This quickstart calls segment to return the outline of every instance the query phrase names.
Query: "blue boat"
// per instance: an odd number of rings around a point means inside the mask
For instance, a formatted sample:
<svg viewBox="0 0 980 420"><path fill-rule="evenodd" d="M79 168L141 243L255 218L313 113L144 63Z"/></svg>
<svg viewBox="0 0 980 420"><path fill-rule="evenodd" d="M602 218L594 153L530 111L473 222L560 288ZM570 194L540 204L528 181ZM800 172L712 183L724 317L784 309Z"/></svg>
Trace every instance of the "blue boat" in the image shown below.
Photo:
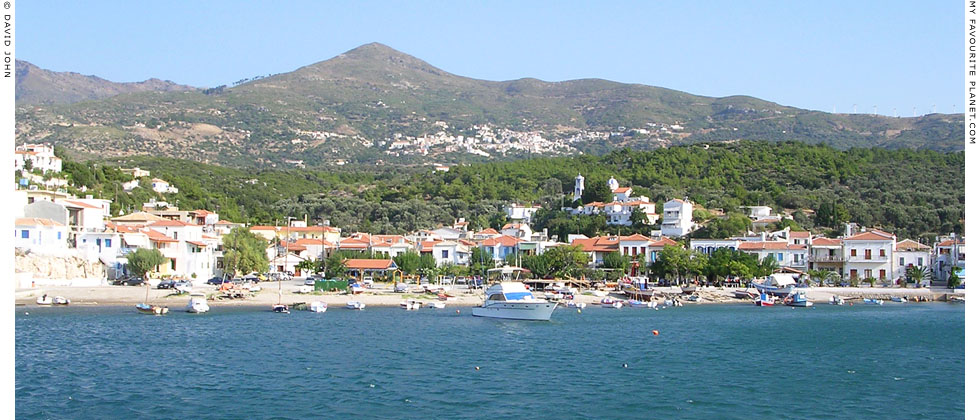
<svg viewBox="0 0 980 420"><path fill-rule="evenodd" d="M865 304L883 305L883 301L879 299L874 299L864 298L863 300Z"/></svg>
<svg viewBox="0 0 980 420"><path fill-rule="evenodd" d="M804 291L797 291L797 292L788 297L784 300L784 304L788 306L799 307L809 307L813 305L806 297Z"/></svg>

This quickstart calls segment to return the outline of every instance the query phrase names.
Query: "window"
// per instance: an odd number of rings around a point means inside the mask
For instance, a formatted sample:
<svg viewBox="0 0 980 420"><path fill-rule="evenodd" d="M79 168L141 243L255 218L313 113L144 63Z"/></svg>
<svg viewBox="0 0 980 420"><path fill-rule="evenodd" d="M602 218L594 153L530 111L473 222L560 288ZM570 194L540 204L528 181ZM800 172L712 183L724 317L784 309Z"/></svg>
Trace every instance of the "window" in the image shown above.
<svg viewBox="0 0 980 420"><path fill-rule="evenodd" d="M777 261L783 261L783 253L777 253Z"/></svg>
<svg viewBox="0 0 980 420"><path fill-rule="evenodd" d="M872 270L870 269L865 269L864 272L864 278L871 278L872 276Z"/></svg>
<svg viewBox="0 0 980 420"><path fill-rule="evenodd" d="M171 259L170 262L170 266L171 270L175 271L176 269L176 261L175 259Z"/></svg>
<svg viewBox="0 0 980 420"><path fill-rule="evenodd" d="M851 269L849 274L850 278L857 278L857 270L855 269Z"/></svg>
<svg viewBox="0 0 980 420"><path fill-rule="evenodd" d="M97 238L96 241L96 245L99 247L103 246L102 245L102 240L101 238Z"/></svg>
<svg viewBox="0 0 980 420"><path fill-rule="evenodd" d="M880 249L879 252L879 257L884 257L886 256L885 251L884 249Z"/></svg>
<svg viewBox="0 0 980 420"><path fill-rule="evenodd" d="M57 232L57 239L60 240L62 239L62 234L61 232Z"/></svg>
<svg viewBox="0 0 980 420"><path fill-rule="evenodd" d="M107 248L111 248L111 239L105 239L105 247Z"/></svg>
<svg viewBox="0 0 980 420"><path fill-rule="evenodd" d="M21 238L29 239L29 231L27 230L22 230L21 233Z"/></svg>
<svg viewBox="0 0 980 420"><path fill-rule="evenodd" d="M882 280L884 280L886 276L886 270L882 269L880 269L879 272L879 278Z"/></svg>
<svg viewBox="0 0 980 420"><path fill-rule="evenodd" d="M449 254L448 250L442 250L442 258L444 259L448 258L448 254Z"/></svg>
<svg viewBox="0 0 980 420"><path fill-rule="evenodd" d="M864 258L866 260L870 260L871 258L871 251L870 249L866 249L865 251Z"/></svg>
<svg viewBox="0 0 980 420"><path fill-rule="evenodd" d="M851 249L850 256L852 257L856 257L857 253L856 254L856 249Z"/></svg>
<svg viewBox="0 0 980 420"><path fill-rule="evenodd" d="M904 257L900 257L899 260L899 266L905 266L905 259Z"/></svg>
<svg viewBox="0 0 980 420"><path fill-rule="evenodd" d="M917 260L917 265L921 267L923 265L923 261L922 257L919 257Z"/></svg>

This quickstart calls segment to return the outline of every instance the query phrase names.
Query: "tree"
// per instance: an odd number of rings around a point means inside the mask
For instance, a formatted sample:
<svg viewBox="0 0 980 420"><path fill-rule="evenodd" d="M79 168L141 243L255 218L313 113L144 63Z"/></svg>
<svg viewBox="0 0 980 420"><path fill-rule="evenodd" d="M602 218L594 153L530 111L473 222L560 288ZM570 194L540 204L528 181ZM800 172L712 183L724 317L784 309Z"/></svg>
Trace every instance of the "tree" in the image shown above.
<svg viewBox="0 0 980 420"><path fill-rule="evenodd" d="M823 287L830 274L830 272L826 270L809 270L807 274L813 279L815 279L820 287Z"/></svg>
<svg viewBox="0 0 980 420"><path fill-rule="evenodd" d="M602 202L610 202L612 199L612 193L605 181L593 177L587 180L581 199L583 203Z"/></svg>
<svg viewBox="0 0 980 420"><path fill-rule="evenodd" d="M548 260L542 255L530 255L522 258L522 264L523 268L526 268L531 271L535 278L547 278L551 273L551 268L548 263Z"/></svg>
<svg viewBox="0 0 980 420"><path fill-rule="evenodd" d="M925 276L925 269L921 267L917 266L911 266L906 269L906 278L907 278L915 283L916 287L919 287L922 280Z"/></svg>
<svg viewBox="0 0 980 420"><path fill-rule="evenodd" d="M961 281L959 276L957 275L955 271L955 267L954 266L954 271L951 271L950 275L949 275L947 283L947 287L950 289L954 289L959 286Z"/></svg>
<svg viewBox="0 0 980 420"><path fill-rule="evenodd" d="M588 256L582 250L580 245L573 246L567 245L562 245L549 249L542 255L548 262L551 272L555 278L574 278L581 274L588 263Z"/></svg>
<svg viewBox="0 0 980 420"><path fill-rule="evenodd" d="M684 249L678 246L666 245L662 251L657 254L657 259L650 265L650 270L664 278L672 274L679 285L680 281L680 273L686 270L687 263L690 258L689 253Z"/></svg>
<svg viewBox="0 0 980 420"><path fill-rule="evenodd" d="M341 278L347 273L347 268L343 257L335 253L327 258L323 263L324 277L328 279L337 278Z"/></svg>
<svg viewBox="0 0 980 420"><path fill-rule="evenodd" d="M140 248L126 255L127 261L128 269L135 275L145 279L147 274L151 271L155 270L157 266L167 261L167 260L158 249L150 249Z"/></svg>
<svg viewBox="0 0 980 420"><path fill-rule="evenodd" d="M620 269L625 271L629 265L629 259L621 254L619 251L615 251L606 254L603 258L603 267L605 268Z"/></svg>
<svg viewBox="0 0 980 420"><path fill-rule="evenodd" d="M437 266L434 257L429 253L420 256L419 271L424 275L431 280L435 272Z"/></svg>
<svg viewBox="0 0 980 420"><path fill-rule="evenodd" d="M421 257L415 251L408 251L393 258L394 261L402 272L409 275L415 275L420 267L421 265Z"/></svg>
<svg viewBox="0 0 980 420"><path fill-rule="evenodd" d="M314 272L318 269L322 267L322 264L316 260L311 260L307 259L309 260L304 260L298 263L296 267L303 271Z"/></svg>
<svg viewBox="0 0 980 420"><path fill-rule="evenodd" d="M471 275L485 276L487 269L494 266L494 262L489 252L480 247L475 247L471 250L470 261L470 267Z"/></svg>
<svg viewBox="0 0 980 420"><path fill-rule="evenodd" d="M757 277L765 277L771 275L775 270L779 268L779 264L771 253L765 257L759 264L756 273L755 273Z"/></svg>
<svg viewBox="0 0 980 420"><path fill-rule="evenodd" d="M266 241L261 237L252 233L248 229L241 227L233 228L229 234L224 236L223 241L224 250L223 259L226 271L231 271L234 275L256 271L263 271L267 269L269 265L268 257L265 252L266 248Z"/></svg>

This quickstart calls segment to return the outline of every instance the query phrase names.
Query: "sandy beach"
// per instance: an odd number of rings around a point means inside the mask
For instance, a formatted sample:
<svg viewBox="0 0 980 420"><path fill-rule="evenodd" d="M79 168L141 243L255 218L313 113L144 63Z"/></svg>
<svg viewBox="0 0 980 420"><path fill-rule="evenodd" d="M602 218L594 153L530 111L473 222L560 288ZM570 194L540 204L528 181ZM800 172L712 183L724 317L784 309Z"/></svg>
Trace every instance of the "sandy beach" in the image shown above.
<svg viewBox="0 0 980 420"><path fill-rule="evenodd" d="M62 296L70 299L72 305L134 305L143 301L147 294L146 288L134 286L96 286L92 287L39 287L32 289L18 289L15 293L15 304L20 305L36 305L36 298L45 294L52 296ZM414 299L426 302L439 300L436 295L422 292L420 288L407 293L395 293L391 285L379 284L359 295L350 295L332 292L299 293L299 284L283 282L281 302L290 305L311 302L317 300L322 301L333 307L341 307L351 300L361 301L368 306L395 306L407 299ZM847 299L905 297L913 301L915 297L930 301L944 301L949 293L949 289L901 288L810 287L806 289L808 298L815 303L825 303L835 294ZM197 286L193 292L206 294L210 306L247 306L270 307L279 301L278 284L273 282L259 283L263 290L241 299L217 299L218 291L215 286ZM733 294L736 288L719 288L707 287L696 292L703 300L697 304L741 303L752 304L750 299L736 299ZM186 294L175 294L173 290L149 288L148 303L176 307L184 306L190 297ZM460 289L450 292L452 297L445 302L447 306L475 306L482 302L483 294L481 290L470 290ZM656 288L658 300L662 302L663 297L682 297L680 287L663 288ZM602 298L586 294L577 294L574 301L597 305ZM625 299L626 295L616 292L609 292L610 297ZM963 290L957 290L956 296L964 297Z"/></svg>

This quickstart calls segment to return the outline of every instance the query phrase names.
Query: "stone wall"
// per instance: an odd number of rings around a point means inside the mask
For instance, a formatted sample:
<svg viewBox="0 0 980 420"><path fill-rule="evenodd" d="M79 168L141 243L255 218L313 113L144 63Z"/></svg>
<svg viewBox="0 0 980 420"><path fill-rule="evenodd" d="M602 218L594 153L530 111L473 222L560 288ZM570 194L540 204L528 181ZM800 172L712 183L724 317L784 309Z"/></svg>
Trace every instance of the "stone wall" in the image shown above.
<svg viewBox="0 0 980 420"><path fill-rule="evenodd" d="M90 262L74 256L49 256L15 250L15 271L18 282L18 287L26 286L27 281L26 276L31 275L30 281L35 286L91 286L107 284L105 266L100 261Z"/></svg>

